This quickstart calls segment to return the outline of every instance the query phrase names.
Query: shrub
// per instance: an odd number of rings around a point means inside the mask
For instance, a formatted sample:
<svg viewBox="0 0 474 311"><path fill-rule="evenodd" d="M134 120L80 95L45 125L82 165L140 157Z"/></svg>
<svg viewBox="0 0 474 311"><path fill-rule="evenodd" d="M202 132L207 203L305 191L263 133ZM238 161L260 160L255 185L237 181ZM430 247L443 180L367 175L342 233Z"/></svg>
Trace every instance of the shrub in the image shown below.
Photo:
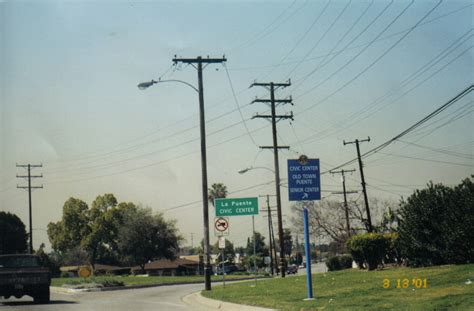
<svg viewBox="0 0 474 311"><path fill-rule="evenodd" d="M326 265L329 271L335 271L340 270L342 269L341 264L338 257L336 256L332 256L334 257L330 257L326 262Z"/></svg>
<svg viewBox="0 0 474 311"><path fill-rule="evenodd" d="M349 255L344 255L339 257L339 261L340 263L341 269L347 269L352 268L352 264L353 260L351 256Z"/></svg>
<svg viewBox="0 0 474 311"><path fill-rule="evenodd" d="M387 238L388 242L388 246L387 251L384 258L384 263L395 263L395 262L399 264L401 263L401 259L399 241L399 235L396 233L391 233L389 234L384 234L385 238Z"/></svg>
<svg viewBox="0 0 474 311"><path fill-rule="evenodd" d="M458 264L474 262L474 175L454 187L448 187L442 184L435 184L431 183L424 189L418 190L405 200L401 202L399 228L398 226L400 248L409 265L416 266L438 265L445 264Z"/></svg>
<svg viewBox="0 0 474 311"><path fill-rule="evenodd" d="M352 268L352 257L349 255L345 255L341 256L334 256L329 258L326 262L326 266L327 266L329 271L335 271L345 269Z"/></svg>
<svg viewBox="0 0 474 311"><path fill-rule="evenodd" d="M124 282L123 281L111 278L106 278L108 279L104 279L98 283L102 284L105 287L111 287L124 286Z"/></svg>
<svg viewBox="0 0 474 311"><path fill-rule="evenodd" d="M63 270L60 274L60 277L63 278L67 278L71 276L71 273L64 271Z"/></svg>
<svg viewBox="0 0 474 311"><path fill-rule="evenodd" d="M368 270L372 270L376 269L379 264L382 264L383 260L387 253L390 246L390 235L386 235L377 233L367 233L353 236L347 241L347 246L352 256L356 261L360 269L364 263L367 265Z"/></svg>

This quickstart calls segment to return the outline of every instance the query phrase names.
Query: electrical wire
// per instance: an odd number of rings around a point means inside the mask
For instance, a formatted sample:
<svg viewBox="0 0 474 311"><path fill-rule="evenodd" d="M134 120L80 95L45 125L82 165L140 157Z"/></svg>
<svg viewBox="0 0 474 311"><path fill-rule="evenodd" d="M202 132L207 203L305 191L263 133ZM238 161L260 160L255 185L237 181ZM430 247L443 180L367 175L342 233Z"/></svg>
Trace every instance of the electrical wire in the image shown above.
<svg viewBox="0 0 474 311"><path fill-rule="evenodd" d="M352 83L365 73L376 64L394 48L405 38L425 19L443 2L441 0L428 12L413 26L400 38L386 50L378 57L355 76L345 83L335 91L330 94L318 103L310 106L298 113L303 113L311 109L312 109L333 96ZM390 27L392 23L404 14L413 3L413 0L387 27L382 31L384 31Z"/></svg>
<svg viewBox="0 0 474 311"><path fill-rule="evenodd" d="M333 27L340 19L351 3L353 1L349 0L342 10L323 34L319 39L305 55L301 61L297 63L295 67L286 75L286 79L288 79L291 77L292 73L296 71L296 70L307 57L318 47L320 43L326 36L331 30Z"/></svg>
<svg viewBox="0 0 474 311"><path fill-rule="evenodd" d="M383 108L396 102L435 76L469 51L473 47L471 46L462 52L447 63L431 74L403 93L393 100L380 107L376 111L372 112L365 116L362 115L357 118L356 114L360 114L381 103L395 93L397 89L401 89L417 78L453 52L461 45L472 37L472 35L466 38L460 43L456 42L473 30L471 29L439 54L412 74L407 78L403 80L402 84L393 88L361 109L353 113L342 121L331 124L333 128L339 127L339 129L333 132L329 132L331 128L327 128L316 133L304 139L303 142L311 141L317 138L322 139L340 132L351 127L364 120L383 109ZM320 136L326 134L325 136Z"/></svg>
<svg viewBox="0 0 474 311"><path fill-rule="evenodd" d="M237 98L233 85L229 72L225 63L223 63L228 79L234 99L235 104L239 112L242 122L249 137L252 143L257 147L259 147L258 146L250 132L245 119L244 117Z"/></svg>
<svg viewBox="0 0 474 311"><path fill-rule="evenodd" d="M326 4L322 10L315 18L310 25L303 34L297 41L295 44L280 61L279 64L274 67L271 71L267 73L265 77L264 77L260 79L264 79L269 76L273 73L275 68L276 68L287 59L289 55L291 55L294 51L306 37L316 24L327 9L329 6L332 0L328 0Z"/></svg>
<svg viewBox="0 0 474 311"><path fill-rule="evenodd" d="M454 104L472 91L474 90L474 84L472 84L466 88L454 97L431 113L420 120L411 126L394 137L374 148L368 151L361 155L361 158L364 158L376 153L385 148L391 144L414 130L429 120ZM321 172L321 174L325 174L333 170L338 169L355 162L358 158L353 159L324 172Z"/></svg>

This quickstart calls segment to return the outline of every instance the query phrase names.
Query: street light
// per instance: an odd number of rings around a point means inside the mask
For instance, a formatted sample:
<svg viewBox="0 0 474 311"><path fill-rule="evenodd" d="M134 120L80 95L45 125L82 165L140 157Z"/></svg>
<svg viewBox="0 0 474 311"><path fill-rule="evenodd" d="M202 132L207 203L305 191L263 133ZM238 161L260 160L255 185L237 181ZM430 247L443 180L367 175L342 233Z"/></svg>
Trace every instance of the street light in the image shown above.
<svg viewBox="0 0 474 311"><path fill-rule="evenodd" d="M158 81L152 80L148 82L143 82L138 84L137 86L140 90L144 90L153 85L158 83L171 82L176 82L184 84L190 87L198 93L199 93L199 90L191 84L185 81L175 79L171 79L163 80L159 79Z"/></svg>
<svg viewBox="0 0 474 311"><path fill-rule="evenodd" d="M152 80L148 82L142 82L137 85L138 89L144 90L153 85L158 83L173 82L184 84L191 88L199 94L200 118L201 148L202 184L203 210L204 232L204 254L205 258L204 263L205 290L211 290L211 274L210 257L209 234L208 198L207 188L208 186L207 175L206 147L204 109L204 102L202 80L202 65L200 62L198 69L199 89L187 82L180 80L173 79L171 80L163 80L159 79L158 81Z"/></svg>
<svg viewBox="0 0 474 311"><path fill-rule="evenodd" d="M271 169L266 167L255 167L251 166L251 167L246 168L239 171L237 172L240 174L244 174L251 170L256 169L265 169L271 171L273 174L274 172L275 171Z"/></svg>

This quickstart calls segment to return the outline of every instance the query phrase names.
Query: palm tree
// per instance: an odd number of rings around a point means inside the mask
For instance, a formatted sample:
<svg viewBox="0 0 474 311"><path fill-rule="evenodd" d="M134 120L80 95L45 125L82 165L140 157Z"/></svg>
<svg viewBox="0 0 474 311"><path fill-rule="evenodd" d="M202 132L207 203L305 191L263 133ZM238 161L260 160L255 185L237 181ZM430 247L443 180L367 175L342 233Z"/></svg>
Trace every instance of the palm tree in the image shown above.
<svg viewBox="0 0 474 311"><path fill-rule="evenodd" d="M226 198L228 193L227 188L223 183L214 183L208 190L208 200L214 207L214 200L217 198Z"/></svg>

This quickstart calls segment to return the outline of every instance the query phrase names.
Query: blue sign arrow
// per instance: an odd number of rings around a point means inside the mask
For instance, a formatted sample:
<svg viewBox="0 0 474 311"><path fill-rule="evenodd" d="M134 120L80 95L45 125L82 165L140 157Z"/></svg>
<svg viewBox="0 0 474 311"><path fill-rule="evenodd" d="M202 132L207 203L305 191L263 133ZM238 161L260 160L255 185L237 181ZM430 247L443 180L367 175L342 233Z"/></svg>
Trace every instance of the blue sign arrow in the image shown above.
<svg viewBox="0 0 474 311"><path fill-rule="evenodd" d="M320 190L320 170L319 159L309 159L304 163L302 163L298 160L290 160L288 162L288 177L289 201L319 200L321 199Z"/></svg>

